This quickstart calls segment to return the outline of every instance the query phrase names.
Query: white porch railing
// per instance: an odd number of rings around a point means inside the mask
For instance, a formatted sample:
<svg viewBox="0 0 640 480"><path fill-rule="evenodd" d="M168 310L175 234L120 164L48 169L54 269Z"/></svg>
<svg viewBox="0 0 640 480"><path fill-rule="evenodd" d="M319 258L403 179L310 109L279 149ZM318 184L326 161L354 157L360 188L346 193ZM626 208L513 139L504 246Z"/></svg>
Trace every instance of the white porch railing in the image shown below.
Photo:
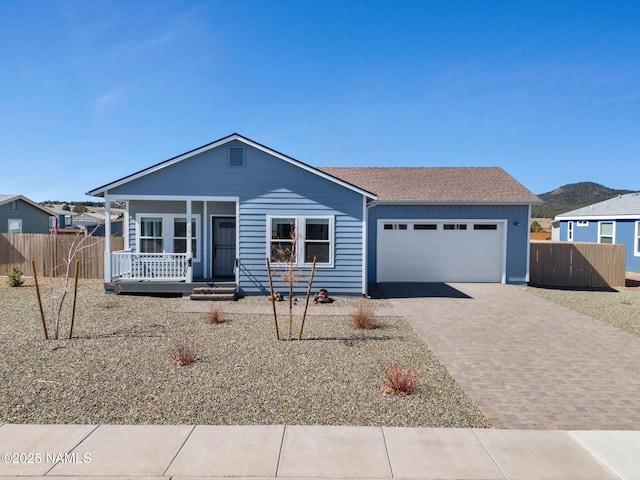
<svg viewBox="0 0 640 480"><path fill-rule="evenodd" d="M111 252L111 278L113 281L126 279L139 280L163 280L190 281L190 274L191 264L187 254L165 253L134 253L127 250L121 251Z"/></svg>

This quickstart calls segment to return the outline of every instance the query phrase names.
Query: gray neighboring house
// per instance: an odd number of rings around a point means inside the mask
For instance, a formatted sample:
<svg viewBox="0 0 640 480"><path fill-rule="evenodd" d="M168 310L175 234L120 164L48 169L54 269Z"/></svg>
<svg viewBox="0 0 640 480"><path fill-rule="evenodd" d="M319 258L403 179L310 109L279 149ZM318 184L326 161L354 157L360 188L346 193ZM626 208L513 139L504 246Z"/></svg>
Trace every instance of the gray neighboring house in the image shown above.
<svg viewBox="0 0 640 480"><path fill-rule="evenodd" d="M640 192L616 196L611 199L558 215L554 218L559 226L558 241L618 244L626 244L626 272L640 273Z"/></svg>
<svg viewBox="0 0 640 480"><path fill-rule="evenodd" d="M21 195L0 195L0 233L22 233L49 234L52 223L52 217L56 216L55 212Z"/></svg>
<svg viewBox="0 0 640 480"><path fill-rule="evenodd" d="M167 292L172 290L188 294L194 285L223 282L241 294L266 294L269 284L265 258L277 264L276 251L290 244L290 233L295 226L303 237L296 242L296 267L309 272L313 258L317 259L314 284L338 295L366 295L368 283L397 281L414 282L476 282L527 283L529 272L529 229L531 205L543 202L501 168L315 168L240 135L233 134L87 192L106 201L105 284L119 283L125 291ZM112 232L110 205L113 200L126 205L124 219L124 251L112 251L109 239Z"/></svg>

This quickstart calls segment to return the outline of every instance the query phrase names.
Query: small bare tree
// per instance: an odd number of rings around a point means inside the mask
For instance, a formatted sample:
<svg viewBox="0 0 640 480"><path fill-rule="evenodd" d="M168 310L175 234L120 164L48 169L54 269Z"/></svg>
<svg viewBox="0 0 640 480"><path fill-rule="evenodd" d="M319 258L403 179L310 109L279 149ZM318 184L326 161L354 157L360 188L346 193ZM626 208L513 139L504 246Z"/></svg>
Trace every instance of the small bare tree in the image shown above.
<svg viewBox="0 0 640 480"><path fill-rule="evenodd" d="M298 270L297 255L298 257L297 245L304 239L302 235L298 230L296 226L291 225L290 236L290 241L284 244L281 243L273 252L273 257L279 265L276 268L276 273L280 281L288 287L288 307L289 311L288 332L287 339L291 341L293 333L293 322L294 286L301 280L307 276ZM310 275L308 276L309 286L306 297L306 304L308 303L312 280L315 269L315 257ZM271 301L274 302L274 316L277 330L277 317L275 317L275 292L271 291ZM304 325L304 316L303 318L298 339L300 339ZM269 263L267 258L268 269L270 267ZM306 314L306 306L305 304L305 316Z"/></svg>

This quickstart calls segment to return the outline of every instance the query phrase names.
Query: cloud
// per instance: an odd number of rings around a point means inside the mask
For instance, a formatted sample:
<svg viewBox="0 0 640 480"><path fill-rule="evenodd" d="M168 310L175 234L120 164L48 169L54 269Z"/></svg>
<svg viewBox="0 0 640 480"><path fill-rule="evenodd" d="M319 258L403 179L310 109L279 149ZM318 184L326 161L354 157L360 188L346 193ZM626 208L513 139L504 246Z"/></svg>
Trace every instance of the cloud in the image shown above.
<svg viewBox="0 0 640 480"><path fill-rule="evenodd" d="M126 86L119 86L108 91L108 92L92 101L93 107L93 114L99 116L108 113L111 111L124 101L125 97Z"/></svg>

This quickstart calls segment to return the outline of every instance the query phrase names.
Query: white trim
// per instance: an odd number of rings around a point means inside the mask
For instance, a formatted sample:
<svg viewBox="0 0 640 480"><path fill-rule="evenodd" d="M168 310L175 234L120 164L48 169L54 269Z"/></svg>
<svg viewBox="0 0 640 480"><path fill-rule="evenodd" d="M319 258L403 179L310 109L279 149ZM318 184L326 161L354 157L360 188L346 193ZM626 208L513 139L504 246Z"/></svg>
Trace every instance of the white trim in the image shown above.
<svg viewBox="0 0 640 480"><path fill-rule="evenodd" d="M266 256L274 266L280 266L284 265L283 263L272 261L271 254L271 242L274 240L271 238L272 224L272 219L283 219L290 218L295 220L295 226L301 234L303 238L299 239L296 248L296 267L311 267L313 263L304 263L304 257L305 251L304 244L307 240L303 237L306 229L306 220L320 219L329 221L329 230L328 234L329 238L329 263L316 263L316 268L333 268L335 265L335 215L289 215L285 213L276 215L266 215ZM280 240L285 242L285 239Z"/></svg>
<svg viewBox="0 0 640 480"><path fill-rule="evenodd" d="M368 238L368 218L367 201L366 197L363 197L363 209L362 213L363 217L362 224L362 270L362 292L363 296L367 296L367 256L368 250L367 246Z"/></svg>
<svg viewBox="0 0 640 480"><path fill-rule="evenodd" d="M505 219L457 219L423 218L401 219L392 218L394 219L378 219L376 227L377 235L377 241L380 242L380 225L386 223L429 223L444 224L448 223L461 224L469 223L476 224L493 224L497 223L501 225L502 231L502 236L501 240L502 246L502 251L500 257L501 283L506 284L506 275L507 257L508 221ZM376 282L380 282L379 256L380 252L378 248L376 261L377 267L376 278Z"/></svg>
<svg viewBox="0 0 640 480"><path fill-rule="evenodd" d="M532 220L531 217L532 209L531 205L529 205L527 217L527 226L526 231L527 239L526 246L527 244L526 251L526 268L525 281L527 284L530 280L530 264L531 248L530 233L529 233ZM504 239L505 245L505 251L507 248L507 238ZM503 283L506 283L506 271L505 276Z"/></svg>
<svg viewBox="0 0 640 480"><path fill-rule="evenodd" d="M7 223L7 233L10 234L19 234L23 233L23 222L21 218L8 218ZM19 224L19 232L12 232L11 229L11 223L14 222L18 222Z"/></svg>
<svg viewBox="0 0 640 480"><path fill-rule="evenodd" d="M611 244L615 244L616 242L616 221L607 220L605 221L600 221L598 222L597 233L597 243L603 243L601 240L602 237L611 237L612 241ZM601 235L601 225L604 224L611 224L612 226L612 234L610 235Z"/></svg>
<svg viewBox="0 0 640 480"><path fill-rule="evenodd" d="M575 226L578 227L588 227L589 225L589 221L587 220L577 220Z"/></svg>
<svg viewBox="0 0 640 480"><path fill-rule="evenodd" d="M123 231L124 238L124 242L123 249L126 250L130 249L130 202L125 202L125 214L123 224L124 233Z"/></svg>
<svg viewBox="0 0 640 480"><path fill-rule="evenodd" d="M631 214L617 215L613 214L609 215L600 215L578 216L556 216L553 220L562 221L566 221L570 220L579 221L589 221L612 220L629 220L640 219L640 212L637 214Z"/></svg>
<svg viewBox="0 0 640 480"><path fill-rule="evenodd" d="M209 238L213 238L209 234L211 226L209 222L209 225L203 225L203 256L202 254L203 276L205 278L212 278L212 274L210 274L210 267L209 256L211 249L209 245ZM205 222L209 218L208 209L208 202L204 201L203 204L203 219Z"/></svg>
<svg viewBox="0 0 640 480"><path fill-rule="evenodd" d="M635 222L635 229L633 241L634 241L634 256L640 256L640 220L639 220Z"/></svg>
<svg viewBox="0 0 640 480"><path fill-rule="evenodd" d="M359 188L294 159L246 138L238 134L231 135L170 159L148 168L88 192L87 195L94 196L99 196L106 191L123 185L142 177L155 172L202 153L236 140L289 163L346 188L373 199L377 199L376 195Z"/></svg>
<svg viewBox="0 0 640 480"><path fill-rule="evenodd" d="M575 229L574 221L569 221L567 224L567 241L569 242L573 242L574 240L574 227Z"/></svg>
<svg viewBox="0 0 640 480"><path fill-rule="evenodd" d="M141 218L145 217L156 218L161 218L163 223L163 229L162 236L164 248L164 253L173 253L173 242L175 238L174 225L173 221L177 218L187 218L188 213L137 213L135 218L136 238L135 253L141 253L140 246L141 235L140 234ZM196 233L194 237L197 241L197 245L196 252L192 252L192 261L195 263L200 263L202 257L201 253L203 248L202 241L202 234L198 235L201 228L201 214L191 214L191 218L196 221ZM189 253L189 245L186 245L187 252L182 253ZM187 230L187 239L190 237ZM187 222L187 228L190 222Z"/></svg>
<svg viewBox="0 0 640 480"><path fill-rule="evenodd" d="M184 201L188 200L197 201L224 202L239 202L239 196L209 196L187 195L135 195L123 194L119 195L109 195L111 200L132 201L146 200L153 201Z"/></svg>

